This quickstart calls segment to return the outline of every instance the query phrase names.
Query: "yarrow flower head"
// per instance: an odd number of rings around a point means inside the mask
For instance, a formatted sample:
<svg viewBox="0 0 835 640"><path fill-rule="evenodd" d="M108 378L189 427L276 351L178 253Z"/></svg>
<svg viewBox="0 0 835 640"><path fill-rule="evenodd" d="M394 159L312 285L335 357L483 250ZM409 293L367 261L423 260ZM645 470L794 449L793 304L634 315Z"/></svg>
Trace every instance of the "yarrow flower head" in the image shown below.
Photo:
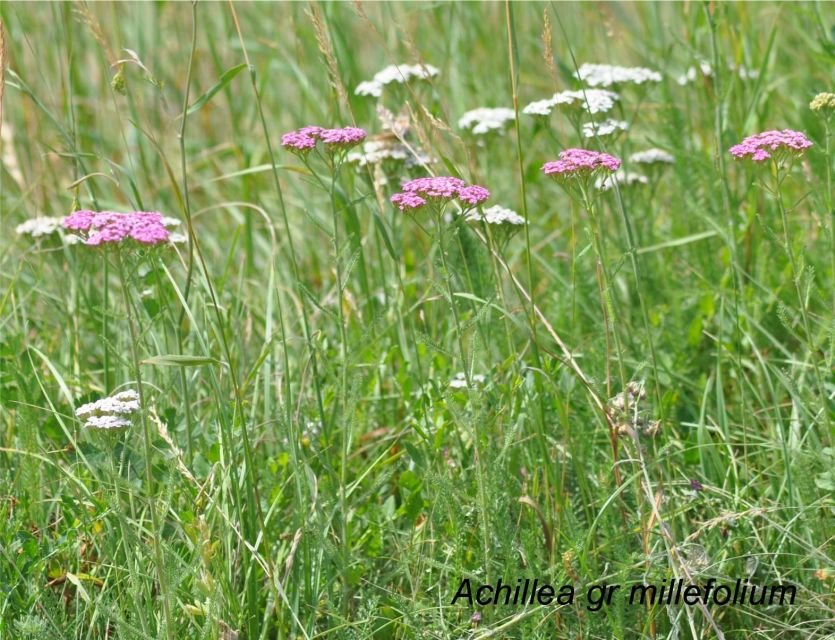
<svg viewBox="0 0 835 640"><path fill-rule="evenodd" d="M295 153L305 154L316 147L317 141L321 141L328 150L345 149L355 146L364 140L368 134L362 128L352 127L333 128L329 129L316 126L308 126L282 135L282 145L286 149Z"/></svg>
<svg viewBox="0 0 835 640"><path fill-rule="evenodd" d="M750 159L755 162L763 162L772 158L772 154L796 156L802 155L808 148L812 146L812 142L801 132L786 129L781 131L777 130L768 131L747 137L740 143L731 147L729 151L736 159Z"/></svg>
<svg viewBox="0 0 835 640"><path fill-rule="evenodd" d="M29 219L15 227L15 232L20 235L30 236L32 238L40 238L56 234L62 235L68 244L75 244L81 241L78 235L69 235L63 236L63 217L37 217Z"/></svg>
<svg viewBox="0 0 835 640"><path fill-rule="evenodd" d="M361 82L355 89L355 94L362 96L381 97L384 86L393 83L405 84L413 80L427 80L438 75L439 71L436 67L426 64L411 65L407 64L390 65L375 74L372 80Z"/></svg>
<svg viewBox="0 0 835 640"><path fill-rule="evenodd" d="M620 186L631 186L637 184L648 184L649 180L645 175L633 172L625 172L622 168L614 173L602 176L597 179L595 183L596 188L604 191L610 189L616 184Z"/></svg>
<svg viewBox="0 0 835 640"><path fill-rule="evenodd" d="M827 93L826 92L817 94L808 107L813 111L818 112L824 115L828 116L835 112L835 93Z"/></svg>
<svg viewBox="0 0 835 640"><path fill-rule="evenodd" d="M702 61L699 64L698 70L694 65L688 68L685 74L680 75L677 79L677 83L682 86L695 82L699 75L706 78L713 76L713 69L709 63Z"/></svg>
<svg viewBox="0 0 835 640"><path fill-rule="evenodd" d="M659 82L663 79L659 72L643 67L627 67L599 64L583 63L575 74L577 78L591 87L608 87L621 84L635 84L640 85L650 82Z"/></svg>
<svg viewBox="0 0 835 640"><path fill-rule="evenodd" d="M590 150L575 148L571 148L561 152L558 160L545 163L542 168L544 174L558 179L585 178L596 173L610 173L619 169L621 165L621 159L608 154Z"/></svg>
<svg viewBox="0 0 835 640"><path fill-rule="evenodd" d="M530 115L549 115L555 106L570 109L580 110L590 114L606 113L610 111L619 97L617 93L603 89L587 89L578 91L565 91L556 93L549 99L536 101L529 104L523 109L523 113Z"/></svg>
<svg viewBox="0 0 835 640"><path fill-rule="evenodd" d="M465 372L459 372L448 382L448 387L454 389L465 389L468 387ZM474 386L485 384L486 380L485 376L481 374L473 374L470 379Z"/></svg>
<svg viewBox="0 0 835 640"><path fill-rule="evenodd" d="M515 120L515 113L513 109L505 108L480 108L465 112L458 121L459 128L468 130L475 135L484 135L495 131L502 132L508 123Z"/></svg>
<svg viewBox="0 0 835 640"><path fill-rule="evenodd" d="M602 137L607 137L622 131L626 131L629 127L628 122L611 119L607 119L596 123L592 122L584 123L582 127L583 136L587 138Z"/></svg>
<svg viewBox="0 0 835 640"><path fill-rule="evenodd" d="M105 212L96 212L88 210L79 210L63 219L64 228L78 233L85 239L84 243L90 246L98 246L104 244L119 244L132 240L144 245L158 245L168 241L170 234L164 223L162 215L157 212L133 212L127 213Z"/></svg>
<svg viewBox="0 0 835 640"><path fill-rule="evenodd" d="M636 152L630 155L629 159L631 163L642 164L673 164L675 160L674 156L660 149L655 148L651 148L643 151Z"/></svg>
<svg viewBox="0 0 835 640"><path fill-rule="evenodd" d="M118 393L112 396L103 398L94 402L84 404L75 411L75 415L84 422L84 426L91 429L112 430L125 429L131 425L131 416L140 410L139 395L135 390L130 389Z"/></svg>
<svg viewBox="0 0 835 640"><path fill-rule="evenodd" d="M407 168L432 163L432 158L427 154L419 149L408 146L396 139L387 139L370 139L365 141L360 150L350 152L346 158L348 162L355 163L362 167L368 165L379 165L387 161L403 163Z"/></svg>
<svg viewBox="0 0 835 640"><path fill-rule="evenodd" d="M444 203L457 198L464 208L476 206L486 200L490 194L487 189L478 185L469 185L464 181L458 178L445 176L417 178L406 182L402 185L402 192L394 194L390 201L402 211L418 209L431 201L438 203Z"/></svg>
<svg viewBox="0 0 835 640"><path fill-rule="evenodd" d="M520 226L526 224L526 220L511 209L498 205L494 205L483 209L483 213L476 210L469 212L466 216L467 221L477 222L482 221L491 225L503 225Z"/></svg>

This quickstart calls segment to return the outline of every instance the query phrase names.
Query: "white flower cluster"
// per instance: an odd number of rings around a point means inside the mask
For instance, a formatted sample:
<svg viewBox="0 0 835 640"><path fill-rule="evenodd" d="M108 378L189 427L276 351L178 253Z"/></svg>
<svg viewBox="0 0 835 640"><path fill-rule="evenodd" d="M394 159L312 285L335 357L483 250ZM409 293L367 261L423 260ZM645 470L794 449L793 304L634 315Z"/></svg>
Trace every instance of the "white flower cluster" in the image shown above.
<svg viewBox="0 0 835 640"><path fill-rule="evenodd" d="M467 382L465 373L460 372L455 375L455 377L449 381L448 388L459 389L463 389L467 388ZM474 384L479 385L483 384L486 380L485 376L480 374L471 375L471 380Z"/></svg>
<svg viewBox="0 0 835 640"><path fill-rule="evenodd" d="M361 82L355 89L355 95L378 97L382 95L383 87L394 82L404 84L414 79L425 80L438 75L440 70L431 65L415 65L402 64L398 65L390 65L375 74L372 80Z"/></svg>
<svg viewBox="0 0 835 640"><path fill-rule="evenodd" d="M479 108L467 112L462 115L458 122L459 128L469 130L475 135L484 135L494 131L502 131L507 124L515 119L515 113L513 109L505 108Z"/></svg>
<svg viewBox="0 0 835 640"><path fill-rule="evenodd" d="M37 238L50 235L57 233L63 236L63 227L62 222L63 218L59 217L37 217L28 220L16 226L15 230L18 235L27 235L33 238ZM66 234L64 237L68 244L76 244L81 241L80 237L73 234Z"/></svg>
<svg viewBox="0 0 835 640"><path fill-rule="evenodd" d="M626 131L629 127L628 123L624 121L607 119L596 123L590 122L583 124L582 129L583 136L587 138L601 137L605 137L622 131Z"/></svg>
<svg viewBox="0 0 835 640"><path fill-rule="evenodd" d="M171 229L179 227L182 223L180 219L163 215L162 219L162 223L166 228ZM175 244L182 244L186 243L188 239L187 235L179 232L173 232L169 234L169 242Z"/></svg>
<svg viewBox="0 0 835 640"><path fill-rule="evenodd" d="M658 164L660 163L673 164L675 160L674 156L660 149L655 148L651 148L643 151L636 152L630 155L629 159L631 163L642 164Z"/></svg>
<svg viewBox="0 0 835 640"><path fill-rule="evenodd" d="M729 61L728 68L729 70L737 73L742 80L752 80L758 78L760 74L758 70L754 69L750 69L744 66L737 66L733 63Z"/></svg>
<svg viewBox="0 0 835 640"><path fill-rule="evenodd" d="M649 82L659 82L663 79L659 72L643 67L627 67L599 64L583 63L575 74L576 77L591 87L607 87L620 84L636 84L640 85Z"/></svg>
<svg viewBox="0 0 835 640"><path fill-rule="evenodd" d="M622 169L618 169L615 173L597 178L595 185L597 189L605 191L610 189L616 184L620 186L630 186L636 184L648 184L648 178L641 174L633 172L627 172Z"/></svg>
<svg viewBox="0 0 835 640"><path fill-rule="evenodd" d="M692 66L688 68L687 72L677 78L677 83L683 86L696 80L700 71L702 77L710 77L714 74L711 65L703 61L698 64L700 65L698 69Z"/></svg>
<svg viewBox="0 0 835 640"><path fill-rule="evenodd" d="M702 77L711 77L713 74L713 68L709 63L702 61L697 68L692 66L688 68L684 74L678 76L677 83L683 86L693 82L699 77L699 71ZM744 66L738 66L731 61L728 61L727 67L729 71L738 75L743 80L752 80L759 77L759 71L755 69L750 69Z"/></svg>
<svg viewBox="0 0 835 640"><path fill-rule="evenodd" d="M484 221L485 223L493 225L504 225L506 224L518 226L526 223L525 219L512 210L498 205L494 205L483 210L483 214L476 209L472 210L466 214L466 220L476 222Z"/></svg>
<svg viewBox="0 0 835 640"><path fill-rule="evenodd" d="M109 430L126 428L131 425L131 415L140 410L139 397L138 393L131 389L116 394L81 406L75 411L75 415L80 419L85 421L84 426L88 428Z"/></svg>
<svg viewBox="0 0 835 640"><path fill-rule="evenodd" d="M407 168L431 163L432 159L429 155L420 150L408 146L395 139L383 139L375 140L371 139L364 142L360 150L356 150L349 153L346 158L348 162L356 163L361 167L368 165L378 165L388 160L404 163Z"/></svg>
<svg viewBox="0 0 835 640"><path fill-rule="evenodd" d="M619 95L611 91L600 89L588 89L576 91L565 91L557 93L549 99L536 101L529 104L523 109L523 114L548 116L555 106L577 107L591 114L607 113L614 107L615 101L619 100Z"/></svg>

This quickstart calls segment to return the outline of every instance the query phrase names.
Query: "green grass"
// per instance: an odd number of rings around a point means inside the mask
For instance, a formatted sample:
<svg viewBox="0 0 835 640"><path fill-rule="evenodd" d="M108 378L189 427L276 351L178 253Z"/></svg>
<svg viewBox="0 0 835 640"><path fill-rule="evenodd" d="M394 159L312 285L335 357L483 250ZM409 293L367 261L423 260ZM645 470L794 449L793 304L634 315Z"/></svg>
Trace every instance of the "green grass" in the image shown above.
<svg viewBox="0 0 835 640"><path fill-rule="evenodd" d="M4 3L0 7L6 38L0 240L0 639L519 638L826 638L835 633L835 443L835 247L830 156L825 121L807 107L818 91L833 91L835 14L829 4L496 4ZM383 185L371 171L344 165L335 177L315 156L307 164L281 147L281 133L309 124L381 130L373 98L354 96L354 87L388 64L422 61L441 69L432 82L386 87L380 104L411 115L411 142L434 156L433 172L486 185L491 199L528 217L529 227L506 241L456 216L438 226L430 213L401 214L387 202L402 177L425 175L423 168L390 170ZM193 242L155 251L108 251L15 234L14 227L32 216L65 216L76 209L156 210L181 219ZM658 85L623 88L615 116L632 125L617 141L580 139L573 122L558 112L543 120L520 113L525 104L577 86L572 74L583 61L648 66L665 75ZM797 585L795 605L680 607L614 605L590 612L583 593L593 583L632 585L685 577ZM603 192L589 210L539 171L562 150L583 145L622 157L654 145L677 159L641 185ZM535 577L577 588L573 606L471 608L450 601L463 577L479 582ZM815 144L774 191L770 168L735 162L726 149L749 134L782 127L804 131ZM141 381L143 411L122 438L108 440L82 427L75 408ZM631 381L644 381L642 412L662 423L656 437L615 435L602 408ZM456 126L464 111L483 106L517 108L518 120L504 134L478 140ZM681 87L675 78L702 60L719 72ZM760 73L747 79L728 69L728 60ZM448 386L459 371L472 391Z"/></svg>

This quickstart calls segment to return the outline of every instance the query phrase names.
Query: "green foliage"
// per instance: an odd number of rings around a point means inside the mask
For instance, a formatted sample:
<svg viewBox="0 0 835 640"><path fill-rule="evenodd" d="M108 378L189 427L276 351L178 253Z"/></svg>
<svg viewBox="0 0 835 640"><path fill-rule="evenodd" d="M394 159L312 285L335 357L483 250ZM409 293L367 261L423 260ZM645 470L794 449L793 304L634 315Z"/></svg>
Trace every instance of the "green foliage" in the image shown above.
<svg viewBox="0 0 835 640"><path fill-rule="evenodd" d="M0 639L467 638L714 638L714 623L727 638L828 637L833 628L835 493L834 463L835 266L830 125L807 107L816 92L832 90L833 17L819 4L332 3L328 4L54 3L0 5L7 46L0 201L5 230L0 249ZM315 153L303 160L281 148L280 134L310 124L384 130L376 107L410 116L408 142L437 160L431 168L490 188L491 201L525 214L530 224L510 237L458 215L402 214L387 202L403 178L426 175L421 167L343 165L337 173ZM681 575L797 584L798 606L684 608L631 606L621 597L595 613L586 608L585 589L595 582L631 586ZM624 86L614 117L631 122L629 133L615 140L582 140L562 113L539 119L520 112L526 104L578 86L573 73L583 61L648 66L665 76L656 86ZM11 231L30 217L65 215L75 209L160 211L176 218L197 244L122 252L71 244L59 233L34 238ZM598 193L592 216L539 170L572 145L601 149L625 159L628 171L646 171L649 182ZM521 576L574 586L579 597L563 608L449 605L460 580L514 582ZM815 144L774 191L768 168L734 163L726 149L749 133L787 127L806 132ZM142 377L143 420L111 438L84 429L73 413L79 406L136 385ZM632 381L643 382L642 414L660 421L659 435L611 436L604 407ZM431 63L441 71L431 82L387 85L379 103L353 89L389 63ZM521 113L507 132L480 139L456 127L464 111L483 106L513 107ZM628 161L632 153L650 146L672 153L675 163L649 169ZM714 72L681 86L676 77L708 61Z"/></svg>

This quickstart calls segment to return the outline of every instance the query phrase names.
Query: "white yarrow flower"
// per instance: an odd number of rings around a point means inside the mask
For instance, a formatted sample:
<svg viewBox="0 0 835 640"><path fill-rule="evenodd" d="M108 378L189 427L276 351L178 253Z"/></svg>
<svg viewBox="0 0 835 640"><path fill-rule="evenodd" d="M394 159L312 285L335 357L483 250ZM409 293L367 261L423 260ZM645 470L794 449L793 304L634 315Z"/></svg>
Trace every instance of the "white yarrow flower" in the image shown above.
<svg viewBox="0 0 835 640"><path fill-rule="evenodd" d="M494 205L483 209L483 214L476 209L471 210L466 216L466 220L475 222L482 221L494 225L502 225L506 224L515 226L522 225L526 223L525 219L514 211L505 207L498 205Z"/></svg>
<svg viewBox="0 0 835 640"><path fill-rule="evenodd" d="M674 156L660 149L655 148L651 148L646 150L633 153L629 158L631 163L642 164L656 164L660 163L673 164L675 160Z"/></svg>
<svg viewBox="0 0 835 640"><path fill-rule="evenodd" d="M550 99L537 101L529 104L523 109L523 113L531 115L549 115L553 107L562 105L570 107L577 107L591 114L607 113L614 107L615 101L619 100L619 95L611 91L600 89L588 89L576 91L565 91L554 94Z"/></svg>
<svg viewBox="0 0 835 640"><path fill-rule="evenodd" d="M597 123L590 122L583 124L582 129L583 136L587 138L602 137L608 136L628 129L628 123L624 121L610 119L606 119Z"/></svg>
<svg viewBox="0 0 835 640"><path fill-rule="evenodd" d="M366 96L379 97L382 95L383 85L377 81L371 80L373 81L362 81L355 89L355 95Z"/></svg>
<svg viewBox="0 0 835 640"><path fill-rule="evenodd" d="M712 67L706 62L700 62L698 69L692 66L688 68L687 72L677 78L677 83L683 86L696 80L700 70L702 77L710 77L713 73Z"/></svg>
<svg viewBox="0 0 835 640"><path fill-rule="evenodd" d="M532 102L525 106L522 110L523 114L545 116L549 115L553 109L554 105L553 99L545 99Z"/></svg>
<svg viewBox="0 0 835 640"><path fill-rule="evenodd" d="M36 217L28 220L16 226L15 230L18 235L29 235L33 237L38 237L51 234L62 228L62 218L50 217Z"/></svg>
<svg viewBox="0 0 835 640"><path fill-rule="evenodd" d="M355 89L355 94L365 96L380 97L385 85L393 83L406 83L414 79L421 80L426 80L439 74L439 70L431 65L415 65L401 64L399 65L389 65L375 74L372 80L361 82Z"/></svg>
<svg viewBox="0 0 835 640"><path fill-rule="evenodd" d="M620 186L630 186L636 184L648 184L648 178L644 175L633 172L627 172L620 168L618 171L612 174L600 177L596 180L595 187L600 190L609 190L616 184Z"/></svg>
<svg viewBox="0 0 835 640"><path fill-rule="evenodd" d="M467 112L462 115L458 122L459 128L469 130L475 135L484 135L494 131L502 131L507 124L515 119L515 113L513 109L505 108L479 108Z"/></svg>
<svg viewBox="0 0 835 640"><path fill-rule="evenodd" d="M355 163L361 167L381 164L385 161L403 162L408 167L423 165L432 162L432 158L427 154L419 150L410 147L397 140L375 140L371 139L363 143L361 150L350 151L346 158L348 162Z"/></svg>
<svg viewBox="0 0 835 640"><path fill-rule="evenodd" d="M607 87L619 84L636 84L640 85L649 82L660 82L662 77L659 72L643 67L626 67L602 64L596 64L584 63L574 75L591 87Z"/></svg>
<svg viewBox="0 0 835 640"><path fill-rule="evenodd" d="M129 389L81 406L75 411L75 415L85 422L84 427L95 429L112 429L125 428L131 425L130 416L140 410L139 395L135 390Z"/></svg>
<svg viewBox="0 0 835 640"><path fill-rule="evenodd" d="M465 373L459 371L454 378L450 380L448 384L449 388L458 389L463 389L467 388L467 382ZM471 380L474 385L482 385L486 380L485 376L480 374L475 374L471 376Z"/></svg>

